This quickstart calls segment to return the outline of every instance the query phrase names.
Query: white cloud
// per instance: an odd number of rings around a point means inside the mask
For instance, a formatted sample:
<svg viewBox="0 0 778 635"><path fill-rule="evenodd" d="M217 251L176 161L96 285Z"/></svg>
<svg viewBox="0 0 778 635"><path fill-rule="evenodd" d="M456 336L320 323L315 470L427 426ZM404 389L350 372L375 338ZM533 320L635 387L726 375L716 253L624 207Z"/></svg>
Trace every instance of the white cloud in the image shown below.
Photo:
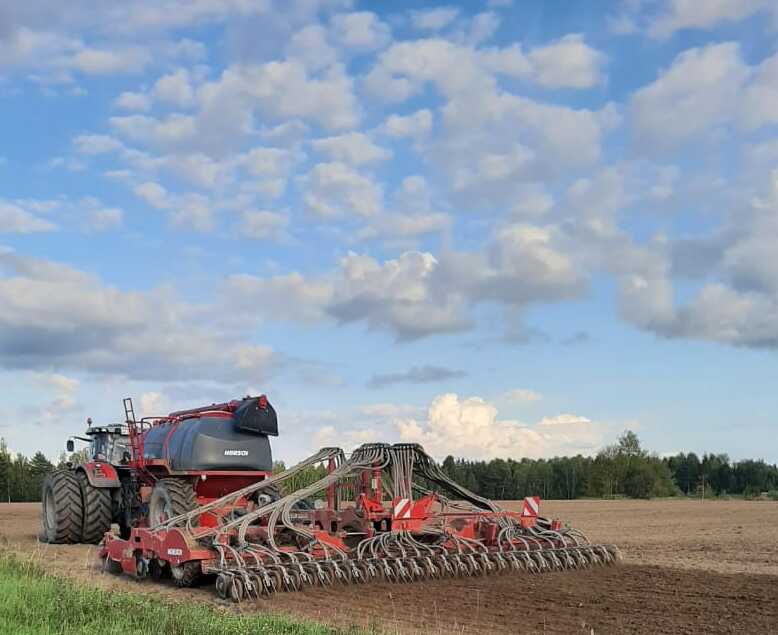
<svg viewBox="0 0 778 635"><path fill-rule="evenodd" d="M147 181L134 186L133 193L148 204L157 209L166 211L173 226L205 233L210 232L214 226L213 210L209 200L205 196L194 193L174 194L169 192L157 182Z"/></svg>
<svg viewBox="0 0 778 635"><path fill-rule="evenodd" d="M173 73L164 76L158 79L154 86L153 90L156 97L160 100L176 106L185 108L191 105L194 100L194 90L192 86L190 75L188 69L179 69Z"/></svg>
<svg viewBox="0 0 778 635"><path fill-rule="evenodd" d="M496 32L500 25L501 21L498 15L491 11L477 13L470 21L466 28L461 31L457 38L469 45L477 45L490 39Z"/></svg>
<svg viewBox="0 0 778 635"><path fill-rule="evenodd" d="M738 43L729 42L686 50L677 56L670 68L664 71L653 83L638 90L631 99L630 112L636 136L636 146L643 148L672 148L693 137L703 134L711 134L715 127L728 121L732 116L750 74L750 68L742 61Z"/></svg>
<svg viewBox="0 0 778 635"><path fill-rule="evenodd" d="M422 90L426 83L432 83L445 101L436 129L437 135L420 149L423 158L442 171L459 208L493 210L516 204L523 184L556 179L575 170L590 169L601 160L603 137L618 123L619 115L611 103L598 112L540 102L502 89L494 73L516 72L531 78L537 76L533 65L519 48L478 50L437 38L396 43L380 55L378 63L368 74L367 85L374 79L382 95L405 98ZM546 81L568 82L562 78L566 63L555 70L547 69ZM392 94L395 79L401 83L401 94ZM569 82L581 84L582 79L568 75ZM594 74L581 74L587 83L594 78ZM574 49L581 43L573 38Z"/></svg>
<svg viewBox="0 0 778 635"><path fill-rule="evenodd" d="M139 47L129 47L115 50L85 48L74 55L63 63L67 66L86 74L95 75L110 75L120 73L140 73L151 61L151 56L146 49Z"/></svg>
<svg viewBox="0 0 778 635"><path fill-rule="evenodd" d="M78 408L77 396L80 388L80 380L59 373L47 372L33 372L30 377L41 390L43 405L31 408L31 416L39 418L39 424L50 425L61 419L63 413L72 412Z"/></svg>
<svg viewBox="0 0 778 635"><path fill-rule="evenodd" d="M588 88L604 82L602 67L606 59L605 55L589 46L585 43L582 34L571 34L541 47L534 48L529 52L528 57L533 66L537 82L542 86L554 88L566 87L573 88Z"/></svg>
<svg viewBox="0 0 778 635"><path fill-rule="evenodd" d="M142 393L140 397L140 406L139 417L146 417L159 416L170 412L170 402L166 396L159 392L152 391Z"/></svg>
<svg viewBox="0 0 778 635"><path fill-rule="evenodd" d="M309 70L316 71L335 63L339 58L338 50L329 42L327 30L323 26L316 24L310 24L298 31L291 37L287 46L287 57L298 60Z"/></svg>
<svg viewBox="0 0 778 635"><path fill-rule="evenodd" d="M360 132L351 132L340 135L314 140L312 145L316 151L327 155L330 160L342 162L355 166L386 160L392 157L391 151L376 145L368 135Z"/></svg>
<svg viewBox="0 0 778 635"><path fill-rule="evenodd" d="M408 244L409 239L414 239L423 235L444 232L452 226L452 219L446 213L421 213L417 212L409 213L396 212L380 214L372 218L367 226L356 233L356 237L360 240L369 240L380 239L395 245Z"/></svg>
<svg viewBox="0 0 778 635"><path fill-rule="evenodd" d="M392 137L407 137L418 138L429 133L432 127L433 117L431 111L427 109L422 109L408 116L394 115L390 115L385 122L382 127L383 132Z"/></svg>
<svg viewBox="0 0 778 635"><path fill-rule="evenodd" d="M260 240L278 240L284 237L286 229L289 224L289 220L287 216L276 212L253 210L247 210L242 213L240 222L237 229L238 234L243 237Z"/></svg>
<svg viewBox="0 0 778 635"><path fill-rule="evenodd" d="M151 109L151 99L146 95L142 93L126 91L120 94L114 102L114 106L119 109L130 111L146 112Z"/></svg>
<svg viewBox="0 0 778 635"><path fill-rule="evenodd" d="M395 422L401 441L419 443L436 458L441 459L448 455L478 459L507 458L535 458L580 454L593 455L603 443L603 427L584 417L568 414L545 418L533 425L526 425L516 421L499 419L497 408L492 404L478 397L461 399L455 394L443 394L435 398L430 405L427 420L401 419Z"/></svg>
<svg viewBox="0 0 778 635"><path fill-rule="evenodd" d="M507 392L503 395L503 399L510 402L532 402L541 400L542 396L537 392L527 389L517 388Z"/></svg>
<svg viewBox="0 0 778 635"><path fill-rule="evenodd" d="M704 278L697 288L683 294L684 302L676 294L668 250L657 246L643 260L633 263L631 270L621 281L620 304L622 315L631 323L665 337L702 339L738 346L769 349L778 349L778 268L773 257L774 237L778 231L778 170L773 170L759 191L748 203L734 207L714 246L714 254L703 267Z"/></svg>
<svg viewBox="0 0 778 635"><path fill-rule="evenodd" d="M742 100L740 119L741 124L748 130L753 130L763 126L778 123L778 53L765 60L754 69L753 79L741 96Z"/></svg>
<svg viewBox="0 0 778 635"><path fill-rule="evenodd" d="M37 215L26 209L21 205L14 202L4 201L0 198L0 234L28 234L53 231L58 228L55 224Z"/></svg>
<svg viewBox="0 0 778 635"><path fill-rule="evenodd" d="M0 250L0 360L6 368L47 369L52 367L156 381L203 379L216 382L252 381L268 373L278 362L277 357L270 349L249 343L246 337L224 332L219 325L221 317L214 323L207 323L200 307L175 300L171 288L148 291L126 291L104 284L95 276L56 262L20 256L10 249Z"/></svg>
<svg viewBox="0 0 778 635"><path fill-rule="evenodd" d="M449 25L456 19L460 12L459 8L451 6L443 6L430 9L420 10L414 10L410 12L411 23L414 28L418 30L437 31L442 29Z"/></svg>
<svg viewBox="0 0 778 635"><path fill-rule="evenodd" d="M235 306L255 307L257 299L262 298L262 307L267 310L268 316L274 314L278 319L299 321L310 323L324 319L326 315L325 308L332 301L334 290L332 284L327 280L307 280L298 272L265 279L245 274L230 276L226 282L229 300Z"/></svg>
<svg viewBox="0 0 778 635"><path fill-rule="evenodd" d="M250 129L255 110L269 118L283 121L293 118L309 119L329 129L351 128L359 123L361 113L354 93L352 80L339 65L330 66L320 74L311 77L304 65L298 61L272 62L261 65L229 66L217 81L204 84L198 91L200 110L199 120L204 127L207 123L218 123L215 118L234 117L236 121L222 123L220 130L228 123L232 126L238 125L237 129L241 134Z"/></svg>
<svg viewBox="0 0 778 635"><path fill-rule="evenodd" d="M652 22L649 29L650 36L661 38L667 38L677 31L684 29L709 29L728 21L739 21L749 17L761 11L774 6L771 0L708 0L701 2L694 0L667 0L666 7Z"/></svg>
<svg viewBox="0 0 778 635"><path fill-rule="evenodd" d="M88 217L86 221L86 225L89 230L99 232L115 229L121 226L124 218L124 211L118 208L100 208L88 210Z"/></svg>
<svg viewBox="0 0 778 635"><path fill-rule="evenodd" d="M96 155L108 153L123 149L123 145L116 139L108 135L92 134L83 134L77 136L73 141L77 151L82 154L91 155Z"/></svg>
<svg viewBox="0 0 778 635"><path fill-rule="evenodd" d="M367 255L350 252L333 272L307 278L297 274L263 278L244 276L229 279L228 290L235 299L261 298L260 307L270 319L289 316L293 320L296 312L308 320L330 318L342 323L365 323L369 328L392 331L399 339L414 339L436 334L466 330L472 326L470 310L474 305L485 302L496 302L519 310L535 302L551 302L578 297L586 289L586 276L574 258L563 251L563 237L557 228L523 224L501 227L482 252L444 252L439 259L427 252L406 251L397 258L381 262ZM294 310L278 313L277 308L291 297L295 297Z"/></svg>
<svg viewBox="0 0 778 635"><path fill-rule="evenodd" d="M333 40L343 47L365 51L370 51L382 48L388 44L391 39L391 33L388 25L379 19L376 14L369 12L354 12L352 13L335 15L332 19Z"/></svg>
<svg viewBox="0 0 778 635"><path fill-rule="evenodd" d="M168 195L166 189L158 183L152 182L144 182L134 187L134 193L150 205L158 209L165 209L168 205Z"/></svg>
<svg viewBox="0 0 778 635"><path fill-rule="evenodd" d="M300 179L300 185L303 192L306 208L311 214L325 219L340 218L351 215L368 217L378 213L382 207L382 188L370 178L357 172L345 164L337 162L329 163L319 163Z"/></svg>

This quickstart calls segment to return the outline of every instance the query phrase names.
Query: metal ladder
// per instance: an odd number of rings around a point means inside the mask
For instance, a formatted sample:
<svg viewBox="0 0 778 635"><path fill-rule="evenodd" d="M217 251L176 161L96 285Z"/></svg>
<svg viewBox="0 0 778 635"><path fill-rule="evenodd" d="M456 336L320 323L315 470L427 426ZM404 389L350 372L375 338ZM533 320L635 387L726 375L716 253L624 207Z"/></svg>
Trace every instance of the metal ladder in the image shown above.
<svg viewBox="0 0 778 635"><path fill-rule="evenodd" d="M138 469L143 469L144 466L142 430L140 430L135 416L133 403L131 397L123 398L123 402L125 413L125 419L128 429L133 461Z"/></svg>

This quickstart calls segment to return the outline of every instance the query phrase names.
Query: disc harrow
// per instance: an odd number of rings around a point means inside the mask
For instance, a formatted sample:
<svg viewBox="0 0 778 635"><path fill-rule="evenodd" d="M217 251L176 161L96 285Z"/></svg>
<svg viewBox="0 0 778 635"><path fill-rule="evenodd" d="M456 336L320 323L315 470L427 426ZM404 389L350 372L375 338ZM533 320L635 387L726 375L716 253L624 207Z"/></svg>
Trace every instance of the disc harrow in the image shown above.
<svg viewBox="0 0 778 635"><path fill-rule="evenodd" d="M204 576L214 580L217 596L235 601L264 598L278 592L296 592L308 587L382 582L405 583L436 579L521 573L531 574L612 565L620 560L619 550L613 545L592 544L581 531L536 514L539 499L527 502L522 512L506 511L492 501L479 496L452 480L418 444L365 444L348 456L339 448L325 448L291 468L170 519L155 528L134 528L126 541L107 533L102 553L110 570L120 569L137 577L170 573L175 580L190 583ZM326 475L308 486L294 488L295 477L320 464L327 467Z"/></svg>

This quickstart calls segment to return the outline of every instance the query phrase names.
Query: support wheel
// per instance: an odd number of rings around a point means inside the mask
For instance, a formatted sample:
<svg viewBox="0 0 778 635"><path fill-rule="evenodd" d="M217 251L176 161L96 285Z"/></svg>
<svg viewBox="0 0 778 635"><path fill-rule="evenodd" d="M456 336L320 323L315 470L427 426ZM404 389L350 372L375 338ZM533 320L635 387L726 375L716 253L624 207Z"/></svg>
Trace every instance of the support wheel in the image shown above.
<svg viewBox="0 0 778 635"><path fill-rule="evenodd" d="M72 544L81 542L83 520L83 506L79 482L75 474L68 470L60 470L47 475L44 481L42 490L42 528L41 539L51 544Z"/></svg>
<svg viewBox="0 0 778 635"><path fill-rule="evenodd" d="M202 570L199 561L186 562L179 566L171 567L171 574L175 583L179 587L186 588L194 586L198 583L202 575Z"/></svg>
<svg viewBox="0 0 778 635"><path fill-rule="evenodd" d="M89 544L98 544L103 538L105 533L110 530L112 517L112 502L110 488L98 488L91 485L85 473L78 471L77 478L79 483L83 507L83 518L81 542Z"/></svg>

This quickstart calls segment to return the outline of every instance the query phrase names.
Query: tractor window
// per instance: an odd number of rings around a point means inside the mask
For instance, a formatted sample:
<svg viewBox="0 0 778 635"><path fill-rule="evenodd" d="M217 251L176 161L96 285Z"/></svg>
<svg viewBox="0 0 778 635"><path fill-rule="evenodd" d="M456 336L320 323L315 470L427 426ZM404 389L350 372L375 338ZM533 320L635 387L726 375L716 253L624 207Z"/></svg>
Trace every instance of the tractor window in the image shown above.
<svg viewBox="0 0 778 635"><path fill-rule="evenodd" d="M129 452L129 440L127 437L119 436L114 436L113 441L110 462L115 465L121 464L124 459L125 453Z"/></svg>
<svg viewBox="0 0 778 635"><path fill-rule="evenodd" d="M125 452L129 451L129 440L125 435L107 434L99 434L94 437L92 443L92 455L95 460L104 461L108 462L114 465L118 465L122 463Z"/></svg>
<svg viewBox="0 0 778 635"><path fill-rule="evenodd" d="M92 445L92 455L95 460L104 461L108 461L109 459L106 435L102 434L98 434L93 438Z"/></svg>

